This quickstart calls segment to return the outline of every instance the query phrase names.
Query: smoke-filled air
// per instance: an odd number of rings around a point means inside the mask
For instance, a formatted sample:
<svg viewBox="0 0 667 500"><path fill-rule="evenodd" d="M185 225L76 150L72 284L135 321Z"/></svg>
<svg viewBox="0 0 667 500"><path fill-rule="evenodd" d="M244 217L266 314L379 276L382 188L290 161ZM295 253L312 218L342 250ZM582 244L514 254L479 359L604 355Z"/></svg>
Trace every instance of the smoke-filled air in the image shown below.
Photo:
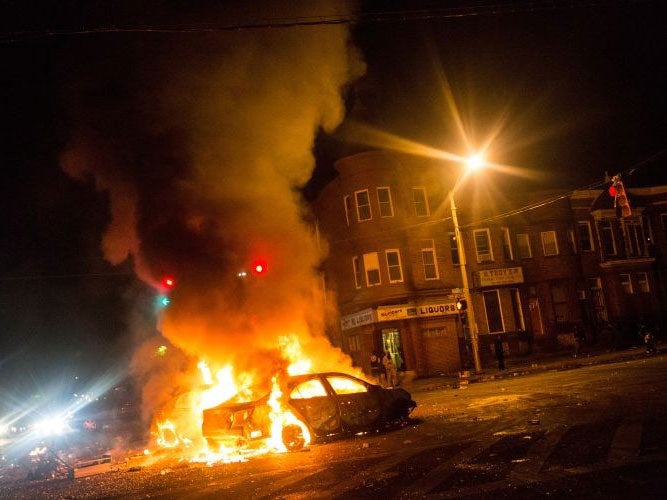
<svg viewBox="0 0 667 500"><path fill-rule="evenodd" d="M136 352L132 368L144 384L145 415L154 416L181 391L201 383L201 360L214 372L231 364L235 374L246 374L259 380L300 360L311 359L314 371L339 368L347 363L341 352L331 347L324 334L327 303L316 268L323 257L324 245L317 240L313 225L305 222L307 211L298 189L308 181L314 168L313 143L318 129L333 130L343 119L342 89L364 68L350 44L346 25L318 25L212 33L120 35L118 51L89 62L101 68L93 79L81 68L78 86L70 89L70 135L61 162L63 170L76 180L91 181L108 196L110 218L101 245L105 258L115 265L130 259L138 276L160 292L160 280L167 275L175 279L168 306L155 315L160 336L148 337ZM264 272L257 276L250 268L256 258L264 263ZM165 355L155 355L161 343L170 346ZM280 13L284 18L301 13Z"/></svg>

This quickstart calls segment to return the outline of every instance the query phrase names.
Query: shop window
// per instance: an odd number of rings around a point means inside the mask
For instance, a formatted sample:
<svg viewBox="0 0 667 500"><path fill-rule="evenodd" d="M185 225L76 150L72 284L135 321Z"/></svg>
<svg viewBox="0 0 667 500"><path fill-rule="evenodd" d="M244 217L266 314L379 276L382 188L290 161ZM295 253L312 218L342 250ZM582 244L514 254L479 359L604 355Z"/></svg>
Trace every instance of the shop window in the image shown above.
<svg viewBox="0 0 667 500"><path fill-rule="evenodd" d="M545 231L541 233L541 238L544 256L554 256L559 254L559 252L556 235L556 231Z"/></svg>
<svg viewBox="0 0 667 500"><path fill-rule="evenodd" d="M488 262L493 261L493 257L489 229L483 229L479 230L476 230L473 232L474 238L477 257L477 262Z"/></svg>
<svg viewBox="0 0 667 500"><path fill-rule="evenodd" d="M630 274L620 274L619 277L621 286L624 292L629 295L633 293L633 289Z"/></svg>
<svg viewBox="0 0 667 500"><path fill-rule="evenodd" d="M590 251L594 251L593 241L593 237L590 223L587 221L579 221L576 226L578 238L579 246L582 252Z"/></svg>
<svg viewBox="0 0 667 500"><path fill-rule="evenodd" d="M638 290L641 293L649 293L650 291L648 279L648 276L646 272L639 272L636 276L637 280L637 284Z"/></svg>
<svg viewBox="0 0 667 500"><path fill-rule="evenodd" d="M400 255L399 250L395 249L390 250L386 250L386 256L389 279L389 283L395 283L403 281L402 269L400 259Z"/></svg>
<svg viewBox="0 0 667 500"><path fill-rule="evenodd" d="M358 335L353 335L348 337L348 346L349 352L358 352L362 349L361 348L360 340Z"/></svg>
<svg viewBox="0 0 667 500"><path fill-rule="evenodd" d="M371 219L372 215L368 190L363 190L359 191L356 191L355 194L357 209L357 216L359 221L366 221Z"/></svg>
<svg viewBox="0 0 667 500"><path fill-rule="evenodd" d="M393 217L394 213L393 210L393 206L391 198L391 192L389 187L378 187L377 191L379 210L380 217Z"/></svg>
<svg viewBox="0 0 667 500"><path fill-rule="evenodd" d="M519 255L522 259L532 258L532 250L530 244L529 235L524 233L525 234L517 234L517 244Z"/></svg>
<svg viewBox="0 0 667 500"><path fill-rule="evenodd" d="M415 214L420 217L424 217L429 215L429 208L426 193L425 187L412 187L412 197Z"/></svg>
<svg viewBox="0 0 667 500"><path fill-rule="evenodd" d="M498 290L492 290L488 291L484 291L483 296L488 326L489 333L504 332L504 327L501 309L500 307L499 292Z"/></svg>
<svg viewBox="0 0 667 500"><path fill-rule="evenodd" d="M365 269L367 286L375 286L381 284L379 262L378 255L376 251L371 253L367 253L363 255L364 269Z"/></svg>

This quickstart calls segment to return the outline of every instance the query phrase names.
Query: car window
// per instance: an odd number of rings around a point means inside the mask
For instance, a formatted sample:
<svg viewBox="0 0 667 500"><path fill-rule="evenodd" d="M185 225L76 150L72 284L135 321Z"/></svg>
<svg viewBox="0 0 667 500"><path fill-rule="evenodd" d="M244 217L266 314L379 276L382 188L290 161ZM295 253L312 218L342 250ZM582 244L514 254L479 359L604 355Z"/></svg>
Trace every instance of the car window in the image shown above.
<svg viewBox="0 0 667 500"><path fill-rule="evenodd" d="M318 379L310 379L296 386L292 391L290 395L290 399L304 399L328 396L322 382Z"/></svg>
<svg viewBox="0 0 667 500"><path fill-rule="evenodd" d="M361 382L351 378L340 376L328 376L327 380L336 394L347 394L364 393L368 391L367 387Z"/></svg>

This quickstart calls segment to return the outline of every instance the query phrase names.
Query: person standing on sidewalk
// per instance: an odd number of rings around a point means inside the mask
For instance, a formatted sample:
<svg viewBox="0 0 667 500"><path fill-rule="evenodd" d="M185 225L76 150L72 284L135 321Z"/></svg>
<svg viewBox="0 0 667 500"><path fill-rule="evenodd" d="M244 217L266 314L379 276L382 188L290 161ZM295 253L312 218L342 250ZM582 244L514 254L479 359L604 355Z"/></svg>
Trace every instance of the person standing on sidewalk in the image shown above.
<svg viewBox="0 0 667 500"><path fill-rule="evenodd" d="M398 385L397 372L392 359L389 353L385 352L382 359L382 364L385 370L387 383L387 387L395 387Z"/></svg>
<svg viewBox="0 0 667 500"><path fill-rule="evenodd" d="M498 362L498 370L505 370L504 355L504 351L502 339L500 335L497 336L494 347L495 353L496 358Z"/></svg>

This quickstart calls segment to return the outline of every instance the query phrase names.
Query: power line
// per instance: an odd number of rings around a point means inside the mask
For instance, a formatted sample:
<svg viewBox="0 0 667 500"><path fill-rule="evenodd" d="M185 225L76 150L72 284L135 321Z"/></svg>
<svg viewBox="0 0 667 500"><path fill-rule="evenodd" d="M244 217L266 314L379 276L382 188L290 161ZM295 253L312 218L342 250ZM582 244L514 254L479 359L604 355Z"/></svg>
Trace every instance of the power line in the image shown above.
<svg viewBox="0 0 667 500"><path fill-rule="evenodd" d="M649 2L653 0L627 0L623 2L607 0L590 0L586 2L573 0L521 0L512 2L493 3L470 6L399 10L382 10L344 14L334 14L314 16L298 16L286 18L269 18L252 21L223 24L201 24L188 26L173 25L107 26L77 29L71 28L8 32L0 35L0 41L9 43L24 40L64 36L74 36L100 34L139 33L204 33L238 31L350 24L397 23L413 21L471 17L507 14L512 14L565 9L574 9L630 5Z"/></svg>

